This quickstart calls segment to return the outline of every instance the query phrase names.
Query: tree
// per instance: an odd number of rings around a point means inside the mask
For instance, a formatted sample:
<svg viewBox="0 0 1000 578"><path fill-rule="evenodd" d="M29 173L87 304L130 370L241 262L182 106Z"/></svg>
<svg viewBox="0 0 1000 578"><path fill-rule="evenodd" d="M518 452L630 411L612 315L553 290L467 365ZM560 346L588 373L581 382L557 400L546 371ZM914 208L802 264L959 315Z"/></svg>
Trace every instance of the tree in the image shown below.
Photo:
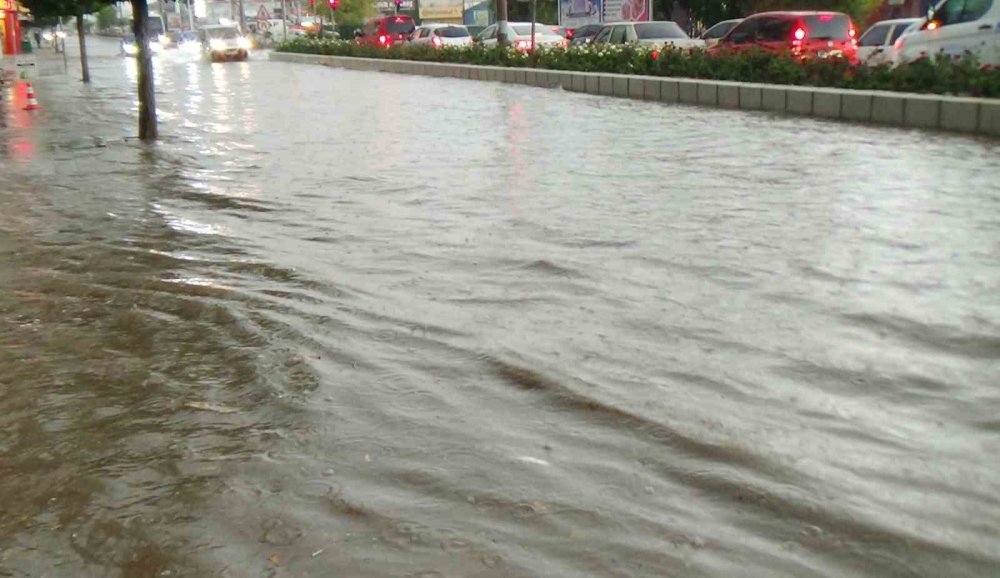
<svg viewBox="0 0 1000 578"><path fill-rule="evenodd" d="M97 26L98 30L107 30L119 24L118 12L113 6L107 5L100 9L97 14Z"/></svg>
<svg viewBox="0 0 1000 578"><path fill-rule="evenodd" d="M155 140L157 136L157 129L151 55L147 32L148 8L147 0L130 0L133 8L133 30L138 48L137 62L138 70L138 87L140 108L139 129L139 139L144 140ZM89 65L88 67L83 15L100 11L103 7L113 4L115 0L24 0L25 4L37 18L59 18L72 15L76 20L80 48L82 75L83 82L90 82Z"/></svg>
<svg viewBox="0 0 1000 578"><path fill-rule="evenodd" d="M315 0L315 10L317 14L328 20L335 21L338 25L347 26L362 26L367 19L375 14L375 9L371 0L339 0L339 8L335 11L331 10L326 0Z"/></svg>
<svg viewBox="0 0 1000 578"><path fill-rule="evenodd" d="M149 13L147 0L130 0L133 13L133 32L138 50L137 57L138 79L139 119L139 139L145 141L155 140L158 136L151 50L149 45L148 30Z"/></svg>
<svg viewBox="0 0 1000 578"><path fill-rule="evenodd" d="M43 18L54 17L60 19L64 17L75 17L80 47L82 82L90 83L89 67L87 58L84 21L82 16L99 11L103 7L113 3L113 0L25 0L25 4L36 18Z"/></svg>

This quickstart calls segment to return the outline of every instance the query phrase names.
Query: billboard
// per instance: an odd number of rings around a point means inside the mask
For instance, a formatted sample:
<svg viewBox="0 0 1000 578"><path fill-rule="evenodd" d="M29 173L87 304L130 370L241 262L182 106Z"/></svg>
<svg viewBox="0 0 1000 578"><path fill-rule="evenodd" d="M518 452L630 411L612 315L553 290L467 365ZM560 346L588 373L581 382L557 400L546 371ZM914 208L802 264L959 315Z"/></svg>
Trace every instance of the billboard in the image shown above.
<svg viewBox="0 0 1000 578"><path fill-rule="evenodd" d="M419 15L422 20L452 20L461 22L463 18L463 0L420 0L418 5Z"/></svg>
<svg viewBox="0 0 1000 578"><path fill-rule="evenodd" d="M601 23L602 5L603 0L559 0L559 25L569 27L577 27L589 24Z"/></svg>
<svg viewBox="0 0 1000 578"><path fill-rule="evenodd" d="M649 0L604 0L603 7L603 22L609 23L623 21L649 21L651 12L649 2Z"/></svg>

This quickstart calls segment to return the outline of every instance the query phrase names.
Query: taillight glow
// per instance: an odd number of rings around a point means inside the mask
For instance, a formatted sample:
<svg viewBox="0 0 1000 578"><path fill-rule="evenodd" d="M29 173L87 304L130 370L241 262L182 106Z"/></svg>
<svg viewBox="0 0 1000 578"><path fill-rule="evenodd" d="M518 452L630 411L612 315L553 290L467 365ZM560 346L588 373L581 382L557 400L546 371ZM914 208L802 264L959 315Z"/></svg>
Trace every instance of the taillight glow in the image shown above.
<svg viewBox="0 0 1000 578"><path fill-rule="evenodd" d="M848 32L850 37L853 38L855 38L857 34L857 32L855 28L851 27Z"/></svg>
<svg viewBox="0 0 1000 578"><path fill-rule="evenodd" d="M800 27L796 28L793 34L794 38L799 41L803 40L806 36L806 31L804 28Z"/></svg>
<svg viewBox="0 0 1000 578"><path fill-rule="evenodd" d="M380 35L378 38L380 44L386 44L387 38L385 35Z"/></svg>
<svg viewBox="0 0 1000 578"><path fill-rule="evenodd" d="M933 21L928 22L926 26L927 31L928 30L934 30L938 27L938 23L936 21L932 20Z"/></svg>
<svg viewBox="0 0 1000 578"><path fill-rule="evenodd" d="M435 47L439 47L443 46L443 42L441 38L437 36L436 36L432 38L431 44Z"/></svg>

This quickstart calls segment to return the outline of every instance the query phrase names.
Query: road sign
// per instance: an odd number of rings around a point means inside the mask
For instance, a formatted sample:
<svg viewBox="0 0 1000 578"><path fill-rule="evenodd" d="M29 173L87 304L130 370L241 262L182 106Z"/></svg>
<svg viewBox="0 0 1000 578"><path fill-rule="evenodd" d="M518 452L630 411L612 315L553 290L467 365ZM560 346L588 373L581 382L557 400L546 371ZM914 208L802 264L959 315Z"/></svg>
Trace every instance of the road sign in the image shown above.
<svg viewBox="0 0 1000 578"><path fill-rule="evenodd" d="M257 13L256 19L260 22L270 22L271 18L270 14L265 6L261 5Z"/></svg>

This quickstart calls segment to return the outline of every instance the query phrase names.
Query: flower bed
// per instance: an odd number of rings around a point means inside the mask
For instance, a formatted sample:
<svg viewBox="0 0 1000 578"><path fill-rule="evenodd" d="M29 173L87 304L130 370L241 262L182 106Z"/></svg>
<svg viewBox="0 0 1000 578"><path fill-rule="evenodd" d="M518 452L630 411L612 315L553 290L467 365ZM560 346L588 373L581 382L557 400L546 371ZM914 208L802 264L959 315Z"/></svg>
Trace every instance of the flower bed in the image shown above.
<svg viewBox="0 0 1000 578"><path fill-rule="evenodd" d="M613 73L856 89L961 95L994 98L1000 97L1000 67L981 66L971 57L958 60L945 58L923 59L893 67L886 65L858 65L841 58L803 60L789 54L753 51L736 54L712 54L706 51L671 49L656 51L637 46L620 45L538 49L531 53L477 46L466 48L448 47L440 48L406 45L389 48L361 46L349 41L298 38L277 46L278 51L325 55L516 67L530 67L554 70Z"/></svg>

